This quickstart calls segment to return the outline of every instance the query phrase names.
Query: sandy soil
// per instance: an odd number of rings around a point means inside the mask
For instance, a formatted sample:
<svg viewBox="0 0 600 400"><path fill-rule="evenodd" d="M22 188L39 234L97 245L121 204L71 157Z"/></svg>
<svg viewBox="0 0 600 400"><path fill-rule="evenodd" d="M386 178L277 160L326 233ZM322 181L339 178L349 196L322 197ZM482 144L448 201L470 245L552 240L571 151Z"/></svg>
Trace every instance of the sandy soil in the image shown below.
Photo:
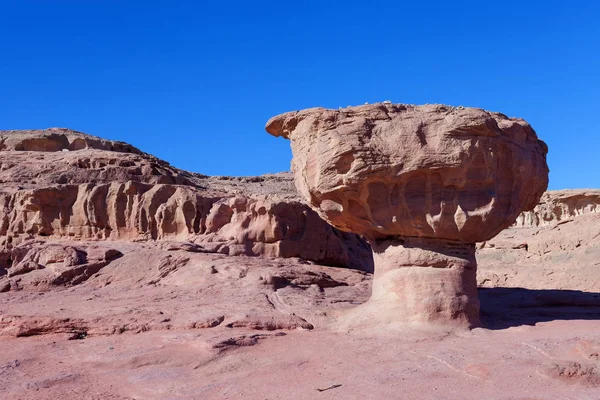
<svg viewBox="0 0 600 400"><path fill-rule="evenodd" d="M29 289L0 293L0 397L4 399L476 399L600 399L600 297L594 292L496 287L479 289L484 327L466 332L342 332L331 328L336 315L365 301L369 295L371 275L360 271L315 265L298 259L275 260L167 250L143 243L97 242L92 245L119 249L123 254L85 282L76 286L40 291Z"/></svg>
<svg viewBox="0 0 600 400"><path fill-rule="evenodd" d="M85 338L81 340L67 340L66 335L54 335L5 340L1 344L0 388L3 398L12 399L366 399L598 399L600 395L597 361L600 348L600 321L553 321L499 330L477 329L467 333L447 335L427 335L409 334L398 337L379 335L370 336L314 331L296 331L260 333L243 329L218 328L200 331L161 331Z"/></svg>

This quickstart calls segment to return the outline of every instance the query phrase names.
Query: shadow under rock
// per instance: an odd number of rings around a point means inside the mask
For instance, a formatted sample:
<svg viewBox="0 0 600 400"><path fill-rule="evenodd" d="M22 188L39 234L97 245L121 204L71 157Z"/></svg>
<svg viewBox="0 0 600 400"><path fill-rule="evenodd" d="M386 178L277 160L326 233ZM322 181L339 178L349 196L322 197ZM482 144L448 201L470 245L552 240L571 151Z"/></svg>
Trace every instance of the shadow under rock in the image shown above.
<svg viewBox="0 0 600 400"><path fill-rule="evenodd" d="M524 325L534 325L539 322L558 320L600 320L600 293L571 290L536 290L520 288L479 288L482 327L489 329L504 329Z"/></svg>

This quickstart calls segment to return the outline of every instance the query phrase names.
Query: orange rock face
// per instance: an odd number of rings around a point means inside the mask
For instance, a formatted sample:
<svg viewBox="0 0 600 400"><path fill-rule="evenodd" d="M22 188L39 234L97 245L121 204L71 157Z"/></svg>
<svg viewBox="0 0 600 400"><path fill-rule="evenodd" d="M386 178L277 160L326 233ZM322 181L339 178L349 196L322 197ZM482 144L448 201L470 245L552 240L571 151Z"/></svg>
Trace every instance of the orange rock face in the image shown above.
<svg viewBox="0 0 600 400"><path fill-rule="evenodd" d="M474 243L490 239L512 224L522 211L534 208L548 184L547 148L526 121L479 109L433 105L423 106L376 104L336 110L317 108L283 114L272 118L265 129L273 135L290 139L294 157L292 163L297 188L319 215L339 229L360 234L369 239L375 252L374 294L368 313L371 318L379 318L377 311L386 301L398 303L392 312L401 320L412 323L462 321L459 325L471 327L478 324L475 278ZM435 297L418 302L411 309L398 294L399 288L406 293L419 293L418 299L428 292ZM452 262L454 255L448 252L453 241L463 247L458 253L462 262ZM454 270L458 274L439 277L430 271L439 268ZM431 239L438 242L425 248L414 238ZM398 279L399 272L412 277Z"/></svg>
<svg viewBox="0 0 600 400"><path fill-rule="evenodd" d="M548 184L547 148L526 121L474 108L458 108L439 105L418 106L378 104L335 110L317 108L283 114L270 120L266 129L270 134L290 138L294 157L292 164L298 189L323 218L342 230L358 233L372 239L400 236L440 238L472 243L489 239L512 224L522 210L533 209Z"/></svg>

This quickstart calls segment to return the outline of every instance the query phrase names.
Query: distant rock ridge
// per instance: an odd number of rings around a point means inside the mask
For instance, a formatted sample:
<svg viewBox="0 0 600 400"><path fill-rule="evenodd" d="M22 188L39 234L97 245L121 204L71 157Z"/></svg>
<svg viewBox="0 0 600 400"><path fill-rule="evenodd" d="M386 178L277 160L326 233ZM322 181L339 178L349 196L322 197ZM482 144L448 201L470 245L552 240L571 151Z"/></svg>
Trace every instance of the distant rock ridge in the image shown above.
<svg viewBox="0 0 600 400"><path fill-rule="evenodd" d="M516 227L534 227L554 224L563 221L584 215L600 213L600 189L584 189L580 190L569 190L547 191L542 197L539 203L533 210L524 212L519 215L514 225Z"/></svg>
<svg viewBox="0 0 600 400"><path fill-rule="evenodd" d="M92 149L126 153L143 154L140 150L129 144L124 142L107 140L67 128L47 128L49 129L27 130L0 130L0 151L25 151L52 152L65 150L72 151L87 149Z"/></svg>

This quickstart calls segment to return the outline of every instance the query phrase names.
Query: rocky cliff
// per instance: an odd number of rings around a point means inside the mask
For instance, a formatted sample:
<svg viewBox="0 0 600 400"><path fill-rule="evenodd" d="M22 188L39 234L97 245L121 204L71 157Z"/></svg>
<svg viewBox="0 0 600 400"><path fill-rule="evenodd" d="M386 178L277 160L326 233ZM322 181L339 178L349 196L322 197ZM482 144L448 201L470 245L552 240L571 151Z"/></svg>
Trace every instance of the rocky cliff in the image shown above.
<svg viewBox="0 0 600 400"><path fill-rule="evenodd" d="M526 227L550 225L556 223L574 218L582 215L600 213L600 190L587 189L589 190L571 190L549 191L543 195L538 205L531 211L521 213L515 222L515 226L520 227Z"/></svg>
<svg viewBox="0 0 600 400"><path fill-rule="evenodd" d="M480 269L478 283L480 287L519 287L531 289L564 289L600 292L600 279L598 279L598 269L600 265L600 190L571 190L549 191L544 194L540 202L532 211L521 213L514 225L491 240L478 245L477 255L480 262Z"/></svg>
<svg viewBox="0 0 600 400"><path fill-rule="evenodd" d="M32 239L113 240L141 241L174 239L199 244L204 251L235 255L279 257L298 257L324 264L369 269L371 256L369 246L357 236L336 230L320 219L316 213L298 200L292 188L291 177L285 174L246 178L209 177L180 170L125 143L105 140L71 130L56 129L24 131L0 131L0 246L5 254L20 244Z"/></svg>

